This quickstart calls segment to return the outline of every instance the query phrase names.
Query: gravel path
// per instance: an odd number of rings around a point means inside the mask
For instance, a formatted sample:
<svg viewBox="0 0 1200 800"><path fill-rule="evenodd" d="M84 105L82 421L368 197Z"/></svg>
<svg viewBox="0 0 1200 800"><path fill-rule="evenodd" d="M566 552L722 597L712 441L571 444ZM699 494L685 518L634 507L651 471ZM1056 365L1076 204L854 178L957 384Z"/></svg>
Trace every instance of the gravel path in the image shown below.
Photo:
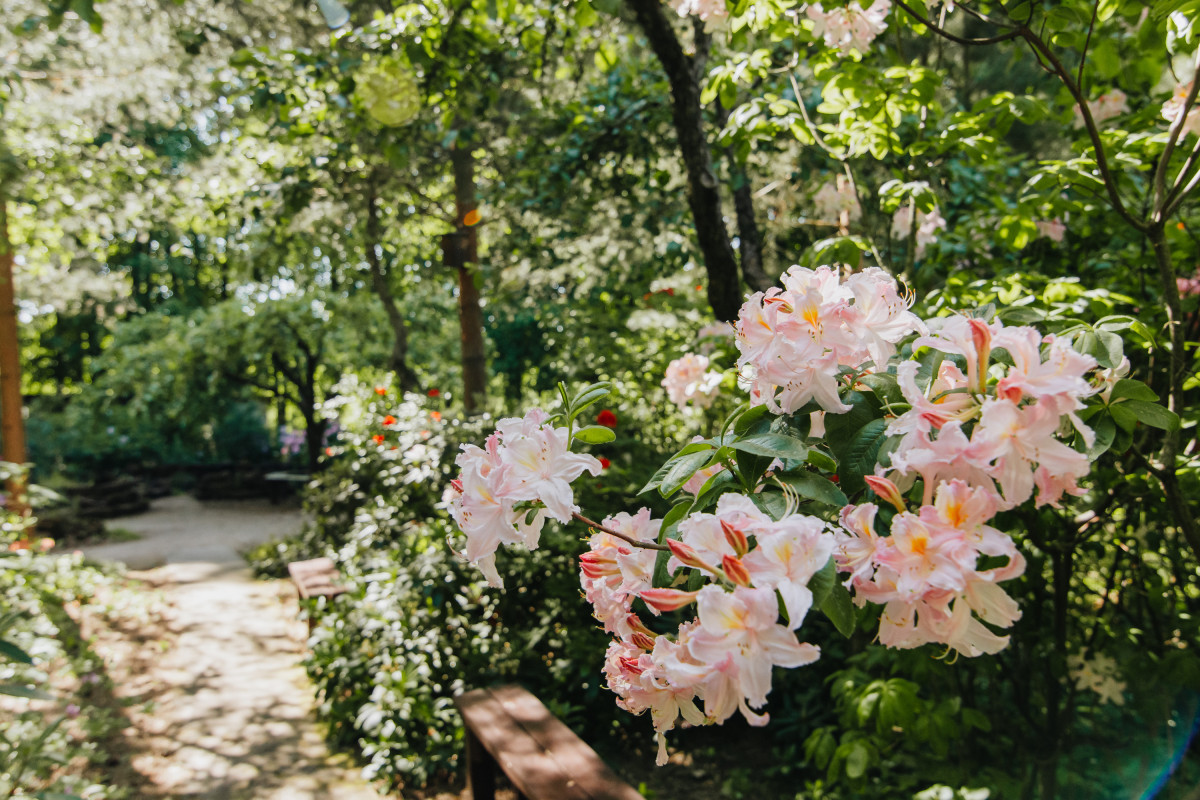
<svg viewBox="0 0 1200 800"><path fill-rule="evenodd" d="M207 800L378 800L379 796L349 765L332 759L312 715L313 691L300 664L305 628L296 618L294 594L286 582L254 581L238 550L297 530L300 513L257 502L202 503L186 496L157 500L146 514L111 521L110 525L141 534L140 540L82 548L89 557L126 563L140 579L160 588L166 605L164 628L129 646L141 652L118 652L111 671L123 696L137 699L141 705L130 709L130 762L143 784L130 794L136 798L203 798Z"/></svg>

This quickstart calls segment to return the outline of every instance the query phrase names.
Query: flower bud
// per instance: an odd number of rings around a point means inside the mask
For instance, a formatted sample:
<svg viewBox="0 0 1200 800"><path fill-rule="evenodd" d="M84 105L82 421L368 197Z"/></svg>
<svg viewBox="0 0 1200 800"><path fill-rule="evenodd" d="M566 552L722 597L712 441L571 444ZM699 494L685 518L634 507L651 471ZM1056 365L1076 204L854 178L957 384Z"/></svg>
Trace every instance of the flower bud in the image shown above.
<svg viewBox="0 0 1200 800"><path fill-rule="evenodd" d="M691 604L695 599L698 593L666 588L660 589L648 589L641 592L638 596L656 613L677 610Z"/></svg>
<svg viewBox="0 0 1200 800"><path fill-rule="evenodd" d="M968 322L970 329L973 344L977 354L977 364L973 365L976 379L978 381L977 388L981 392L986 391L987 373L987 368L990 357L991 341L991 330L985 321L975 318L970 318Z"/></svg>
<svg viewBox="0 0 1200 800"><path fill-rule="evenodd" d="M741 531L735 528L724 520L720 520L720 524L726 540L733 549L739 558L744 555L749 549L749 543L745 534Z"/></svg>
<svg viewBox="0 0 1200 800"><path fill-rule="evenodd" d="M708 568L707 564L703 561L692 547L679 540L667 538L666 542L672 554L681 562L685 565L691 567L704 569Z"/></svg>
<svg viewBox="0 0 1200 800"><path fill-rule="evenodd" d="M605 557L593 550L579 555L581 570L588 579L598 579L619 574L619 568L615 559Z"/></svg>
<svg viewBox="0 0 1200 800"><path fill-rule="evenodd" d="M878 497L894 506L899 512L903 512L907 509L904 499L897 486L890 480L884 477L872 475L863 477L868 486Z"/></svg>
<svg viewBox="0 0 1200 800"><path fill-rule="evenodd" d="M631 643L640 648L647 651L652 651L655 644L655 637L639 631L634 631L630 638Z"/></svg>
<svg viewBox="0 0 1200 800"><path fill-rule="evenodd" d="M722 567L726 575L730 581L736 584L747 588L751 586L751 577L749 572L741 560L727 554L722 556Z"/></svg>

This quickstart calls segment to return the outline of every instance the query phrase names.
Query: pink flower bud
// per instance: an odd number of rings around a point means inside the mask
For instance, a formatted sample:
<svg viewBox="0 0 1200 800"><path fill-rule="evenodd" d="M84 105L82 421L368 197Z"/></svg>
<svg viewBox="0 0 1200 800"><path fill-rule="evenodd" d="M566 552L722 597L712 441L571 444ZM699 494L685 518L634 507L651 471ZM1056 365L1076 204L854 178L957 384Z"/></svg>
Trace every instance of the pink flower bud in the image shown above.
<svg viewBox="0 0 1200 800"><path fill-rule="evenodd" d="M727 554L722 556L722 567L729 580L736 584L747 588L751 586L751 579L750 574L741 560Z"/></svg>
<svg viewBox="0 0 1200 800"><path fill-rule="evenodd" d="M991 332L986 322L976 318L967 320L971 331L972 342L976 351L978 360L974 366L975 376L978 382L977 387L981 392L986 390L986 382L987 366L990 358L991 340Z"/></svg>
<svg viewBox="0 0 1200 800"><path fill-rule="evenodd" d="M678 540L667 538L666 543L670 549L671 553L686 566L697 568L707 568L707 566L692 547Z"/></svg>
<svg viewBox="0 0 1200 800"><path fill-rule="evenodd" d="M871 475L864 477L865 482L877 496L894 506L899 512L905 512L906 506L903 497L898 488L892 481L884 477Z"/></svg>
<svg viewBox="0 0 1200 800"><path fill-rule="evenodd" d="M698 593L666 588L645 590L638 595L654 612L673 611L685 607L694 601Z"/></svg>
<svg viewBox="0 0 1200 800"><path fill-rule="evenodd" d="M655 637L639 631L634 631L630 638L631 643L647 651L652 651L655 644Z"/></svg>
<svg viewBox="0 0 1200 800"><path fill-rule="evenodd" d="M590 551L580 555L579 559L582 573L590 579L595 579L607 577L619 574L619 568L615 559L607 558L596 552Z"/></svg>
<svg viewBox="0 0 1200 800"><path fill-rule="evenodd" d="M735 551L738 557L744 556L749 549L749 543L745 534L741 531L735 528L723 519L720 524L726 540Z"/></svg>

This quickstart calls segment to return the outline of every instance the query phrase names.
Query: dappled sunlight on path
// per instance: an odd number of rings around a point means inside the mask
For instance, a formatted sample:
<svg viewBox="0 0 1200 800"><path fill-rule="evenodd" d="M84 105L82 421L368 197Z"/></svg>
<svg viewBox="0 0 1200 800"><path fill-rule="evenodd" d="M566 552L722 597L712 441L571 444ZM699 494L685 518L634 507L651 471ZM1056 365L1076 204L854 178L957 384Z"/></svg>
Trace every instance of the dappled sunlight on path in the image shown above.
<svg viewBox="0 0 1200 800"><path fill-rule="evenodd" d="M137 565L165 558L166 564L134 575L161 590L166 606L162 631L140 631L138 643L108 643L117 696L131 700L130 763L144 785L132 788L131 797L204 798L214 800L374 800L380 796L358 777L356 768L331 758L313 716L313 692L300 665L305 625L296 620L296 604L289 585L278 581L256 582L235 549L295 530L300 515L254 503L201 504L186 498L168 498L144 516L118 520L113 524L145 534L139 541L90 548L89 555L106 558L117 552Z"/></svg>

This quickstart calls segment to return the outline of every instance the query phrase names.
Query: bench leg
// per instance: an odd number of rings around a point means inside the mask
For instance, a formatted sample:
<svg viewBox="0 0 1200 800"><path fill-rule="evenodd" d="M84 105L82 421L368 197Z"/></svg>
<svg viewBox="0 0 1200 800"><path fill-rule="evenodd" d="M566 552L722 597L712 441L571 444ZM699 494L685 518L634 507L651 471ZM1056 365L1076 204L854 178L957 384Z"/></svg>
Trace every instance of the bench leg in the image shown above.
<svg viewBox="0 0 1200 800"><path fill-rule="evenodd" d="M494 800L495 794L495 765L493 759L469 728L466 731L466 753L468 777L468 783L473 800Z"/></svg>

